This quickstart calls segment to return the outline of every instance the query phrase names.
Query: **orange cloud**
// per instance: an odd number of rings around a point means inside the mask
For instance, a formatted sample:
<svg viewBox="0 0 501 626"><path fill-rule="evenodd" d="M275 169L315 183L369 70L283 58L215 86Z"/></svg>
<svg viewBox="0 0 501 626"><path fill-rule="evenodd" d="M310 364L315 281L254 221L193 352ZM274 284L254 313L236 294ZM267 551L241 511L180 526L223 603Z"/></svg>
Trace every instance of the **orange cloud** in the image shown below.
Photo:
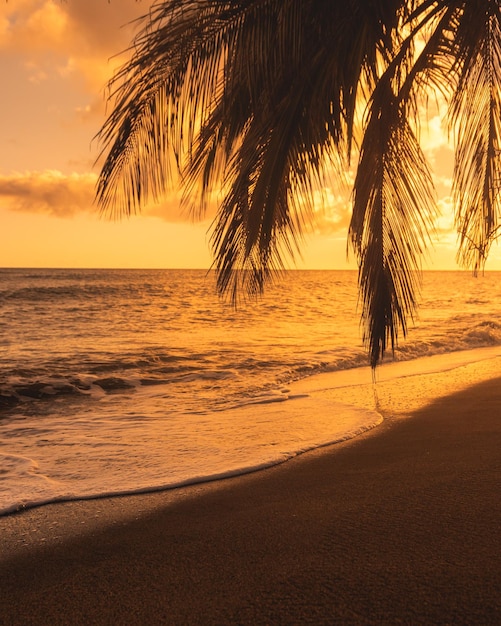
<svg viewBox="0 0 501 626"><path fill-rule="evenodd" d="M0 175L0 205L9 210L16 212L43 214L63 218L72 217L79 213L97 212L98 210L94 202L94 196L97 177L96 173L72 174L67 175L55 170L48 170L5 175ZM189 213L180 208L179 194L173 192L167 195L165 200L157 205L146 207L142 214L146 217L159 217L167 222L178 223L193 221Z"/></svg>
<svg viewBox="0 0 501 626"><path fill-rule="evenodd" d="M49 48L53 49L62 44L67 23L66 15L64 11L63 3L58 3L51 0L18 0L5 6L6 14L2 21L2 27L0 31L0 46L11 51L38 51Z"/></svg>
<svg viewBox="0 0 501 626"><path fill-rule="evenodd" d="M91 173L63 175L60 171L49 170L42 172L36 172L16 173L9 176L0 176L0 201L4 207L13 211L45 214L60 217L70 217L79 212L92 210L95 183L97 175Z"/></svg>
<svg viewBox="0 0 501 626"><path fill-rule="evenodd" d="M108 55L113 55L128 46L136 27L133 23L138 17L147 14L153 0L120 0L116 2L108 2L104 0L17 0L6 4L3 10L4 15L0 19L0 46L19 51L40 51L44 49L64 53L91 50Z"/></svg>
<svg viewBox="0 0 501 626"><path fill-rule="evenodd" d="M351 217L351 203L349 197L349 193L335 192L329 187L314 191L312 223L307 227L307 231L311 231L317 234L331 235L342 232L346 233Z"/></svg>
<svg viewBox="0 0 501 626"><path fill-rule="evenodd" d="M6 15L0 18L0 50L10 53L20 53L25 57L34 77L39 77L46 69L48 56L53 71L65 78L78 77L84 80L90 92L94 94L102 90L116 67L125 60L115 57L129 46L137 28L134 23L137 18L147 13L152 4L152 0L121 0L113 2L102 0L17 0L5 6Z"/></svg>

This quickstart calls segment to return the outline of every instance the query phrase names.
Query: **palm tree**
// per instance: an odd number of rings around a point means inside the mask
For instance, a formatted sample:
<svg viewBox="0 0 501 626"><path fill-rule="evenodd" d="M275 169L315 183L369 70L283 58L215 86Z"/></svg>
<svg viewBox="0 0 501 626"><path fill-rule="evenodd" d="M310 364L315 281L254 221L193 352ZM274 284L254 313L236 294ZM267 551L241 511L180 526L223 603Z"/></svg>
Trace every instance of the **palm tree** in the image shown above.
<svg viewBox="0 0 501 626"><path fill-rule="evenodd" d="M392 349L416 312L420 264L435 218L434 190L427 163L420 147L418 111L439 90L449 103L448 124L456 142L453 194L459 235L459 261L476 271L483 268L489 248L500 228L501 134L501 8L496 0L190 0L155 0L131 47L129 60L109 83L114 108L98 134L104 160L97 187L97 201L103 211L121 215L137 211L149 201L159 199L179 175L187 201L202 216L212 191L222 190L211 238L219 290L236 298L240 292L260 293L269 278L299 251L304 227L311 218L314 191L333 171L340 176L354 154L358 161L352 197L353 209L348 238L358 261L364 335L373 368L391 345Z"/></svg>

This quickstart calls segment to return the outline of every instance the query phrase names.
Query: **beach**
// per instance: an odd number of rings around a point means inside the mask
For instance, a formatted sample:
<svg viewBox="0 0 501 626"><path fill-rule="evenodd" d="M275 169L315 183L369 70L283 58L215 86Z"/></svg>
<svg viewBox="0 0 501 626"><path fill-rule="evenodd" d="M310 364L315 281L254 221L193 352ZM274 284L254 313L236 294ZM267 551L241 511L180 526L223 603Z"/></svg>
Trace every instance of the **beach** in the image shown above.
<svg viewBox="0 0 501 626"><path fill-rule="evenodd" d="M350 441L310 452L279 466L242 477L155 494L54 504L0 518L1 567L0 582L1 624L14 624L397 624L499 624L501 620L501 500L498 496L501 476L501 379L495 378L439 398L404 419L387 417L382 425Z"/></svg>

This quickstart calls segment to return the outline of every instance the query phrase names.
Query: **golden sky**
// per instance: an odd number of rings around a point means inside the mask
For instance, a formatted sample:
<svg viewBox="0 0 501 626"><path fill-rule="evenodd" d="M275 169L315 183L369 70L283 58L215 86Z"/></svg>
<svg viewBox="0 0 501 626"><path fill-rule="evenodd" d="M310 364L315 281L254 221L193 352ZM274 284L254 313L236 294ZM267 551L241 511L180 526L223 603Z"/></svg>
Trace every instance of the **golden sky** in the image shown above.
<svg viewBox="0 0 501 626"><path fill-rule="evenodd" d="M208 234L210 221L195 223L178 209L178 198L174 192L162 205L147 208L142 215L118 222L107 221L98 215L92 199L98 170L93 165L99 150L94 138L105 118L105 84L120 60L112 57L126 48L136 30L130 21L147 12L151 0L0 0L0 72L3 82L0 103L0 135L3 147L0 153L0 216L3 236L0 251L0 267L158 267L205 268L210 265ZM343 269L355 266L346 260L346 237L350 214L349 192L326 187L320 201L315 228L308 234L303 248L304 258L296 260L299 268ZM438 220L434 246L424 267L428 269L454 269L456 236L451 215L450 186L452 154L438 117L430 117L423 136L426 152L433 166L442 217ZM494 245L487 268L501 269L500 247Z"/></svg>

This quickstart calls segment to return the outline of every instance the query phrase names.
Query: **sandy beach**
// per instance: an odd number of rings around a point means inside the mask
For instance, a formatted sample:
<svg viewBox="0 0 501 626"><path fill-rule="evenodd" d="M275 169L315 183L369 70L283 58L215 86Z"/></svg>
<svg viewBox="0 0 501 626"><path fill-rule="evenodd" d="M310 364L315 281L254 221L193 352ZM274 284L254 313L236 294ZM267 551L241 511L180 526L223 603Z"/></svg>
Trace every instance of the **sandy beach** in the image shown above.
<svg viewBox="0 0 501 626"><path fill-rule="evenodd" d="M268 471L175 492L49 505L0 519L0 621L1 625L50 624L501 624L501 379L495 379L437 400L408 419L387 419L383 425L351 441L310 453Z"/></svg>

